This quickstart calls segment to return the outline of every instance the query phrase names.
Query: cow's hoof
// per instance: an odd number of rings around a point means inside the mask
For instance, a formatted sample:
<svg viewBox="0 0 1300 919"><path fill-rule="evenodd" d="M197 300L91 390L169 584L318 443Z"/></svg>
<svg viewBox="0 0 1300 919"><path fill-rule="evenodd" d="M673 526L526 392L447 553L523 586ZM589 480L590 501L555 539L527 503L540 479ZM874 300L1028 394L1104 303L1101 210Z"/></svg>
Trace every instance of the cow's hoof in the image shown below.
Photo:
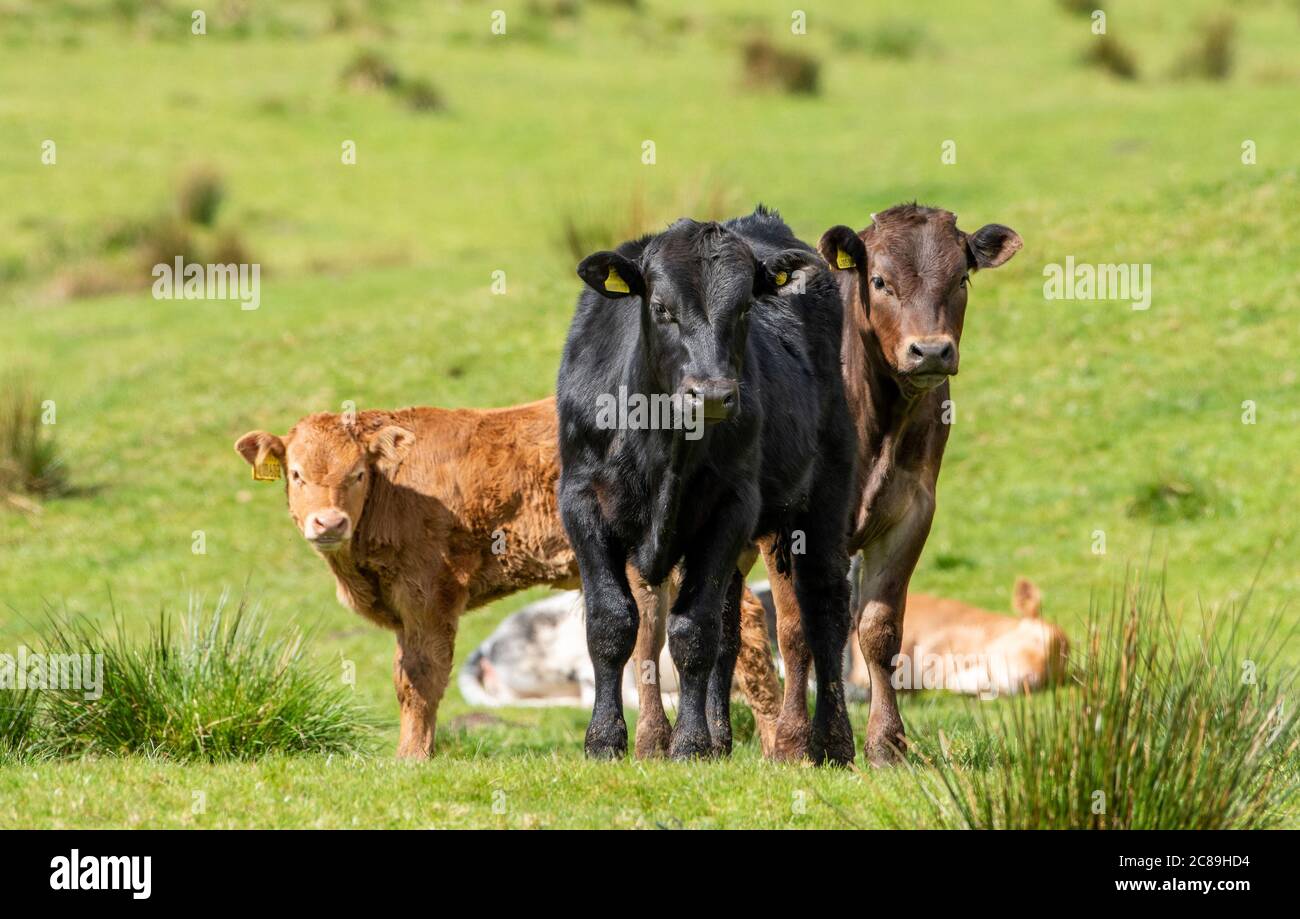
<svg viewBox="0 0 1300 919"><path fill-rule="evenodd" d="M810 748L810 758L817 765L847 766L854 761L856 751L851 733L846 735L840 731L835 731L821 737L815 732Z"/></svg>
<svg viewBox="0 0 1300 919"><path fill-rule="evenodd" d="M673 732L668 751L668 755L675 760L683 760L711 758L713 754L713 746L711 738L707 730L703 729L689 729L683 730L679 722L678 728Z"/></svg>
<svg viewBox="0 0 1300 919"><path fill-rule="evenodd" d="M776 740L772 742L772 763L804 763L809 757L810 736L805 732L790 734L784 734L777 729Z"/></svg>
<svg viewBox="0 0 1300 919"><path fill-rule="evenodd" d="M662 716L656 719L638 719L636 727L635 754L638 759L656 759L665 757L668 752L672 729L666 717Z"/></svg>
<svg viewBox="0 0 1300 919"><path fill-rule="evenodd" d="M864 745L864 755L867 762L874 767L887 767L904 763L907 744L901 725L894 734L870 735Z"/></svg>
<svg viewBox="0 0 1300 919"><path fill-rule="evenodd" d="M778 717L773 745L770 759L775 762L800 762L808 759L810 743L810 726L807 721L790 722Z"/></svg>
<svg viewBox="0 0 1300 919"><path fill-rule="evenodd" d="M624 758L628 749L626 726L622 723L613 723L598 726L594 721L588 728L585 743L585 753L589 759L612 760Z"/></svg>
<svg viewBox="0 0 1300 919"><path fill-rule="evenodd" d="M815 719L810 747L810 754L814 763L818 765L826 764L844 766L851 764L854 760L856 753L852 729L846 710L841 705L822 719Z"/></svg>
<svg viewBox="0 0 1300 919"><path fill-rule="evenodd" d="M731 735L728 734L724 737L714 735L711 740L710 749L711 755L715 758L726 758L731 756L733 749L733 741Z"/></svg>

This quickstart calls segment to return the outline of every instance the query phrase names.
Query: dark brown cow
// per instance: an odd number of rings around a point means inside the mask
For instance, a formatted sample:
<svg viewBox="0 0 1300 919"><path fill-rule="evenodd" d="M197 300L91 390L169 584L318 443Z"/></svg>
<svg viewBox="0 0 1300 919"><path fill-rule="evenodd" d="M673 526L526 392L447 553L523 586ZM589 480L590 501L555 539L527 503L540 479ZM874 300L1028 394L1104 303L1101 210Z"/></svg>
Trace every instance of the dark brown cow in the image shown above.
<svg viewBox="0 0 1300 919"><path fill-rule="evenodd" d="M559 474L557 424L554 398L525 405L488 410L420 408L306 416L282 437L262 431L249 432L234 447L263 479L285 477L290 516L335 576L340 602L397 636L394 681L400 707L399 756L421 758L433 753L437 709L449 679L460 614L533 586L578 587L578 568L557 511L556 482ZM639 757L660 755L667 747L669 727L658 692L657 669L670 593L646 587L632 570L630 578L642 618L635 661L641 687L636 749ZM743 664L763 682L745 688L751 697L766 752L770 750L777 708L761 604L748 595L742 613Z"/></svg>
<svg viewBox="0 0 1300 919"><path fill-rule="evenodd" d="M859 234L842 225L826 232L818 247L837 275L845 308L842 353L846 390L858 437L856 504L850 522L850 551L861 552L852 608L856 631L870 675L871 703L865 745L866 760L877 765L893 761L906 744L890 676L900 648L907 587L929 532L935 508L935 487L950 426L949 377L956 374L970 273L1003 264L1022 247L1022 239L1008 227L992 223L969 235L958 229L952 212L913 205L900 205L873 216L873 223ZM809 656L801 631L798 607L789 575L783 575L769 544L763 546L778 612L778 642L787 667L784 701L777 726L776 757L786 759L807 756L809 729L806 698Z"/></svg>

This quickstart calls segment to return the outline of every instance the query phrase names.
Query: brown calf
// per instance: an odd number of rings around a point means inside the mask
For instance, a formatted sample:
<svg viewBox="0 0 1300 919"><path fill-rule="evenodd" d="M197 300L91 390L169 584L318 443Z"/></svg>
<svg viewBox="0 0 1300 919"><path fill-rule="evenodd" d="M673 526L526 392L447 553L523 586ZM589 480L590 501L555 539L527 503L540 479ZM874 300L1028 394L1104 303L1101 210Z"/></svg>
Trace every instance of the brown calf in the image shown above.
<svg viewBox="0 0 1300 919"><path fill-rule="evenodd" d="M578 569L558 514L556 484L559 473L555 400L547 399L521 406L487 410L419 408L360 412L351 417L325 413L304 417L283 437L256 430L241 437L234 447L263 479L285 474L289 511L304 537L331 567L341 603L398 635L393 679L400 705L399 757L425 757L433 753L437 709L448 682L460 614L533 586L578 587ZM666 751L669 729L658 692L657 669L666 615L665 592L646 588L629 570L641 613L636 670L642 688L636 747L639 757ZM768 750L774 732L775 700L763 696L775 680L756 663L749 668L765 680L755 694L761 732ZM745 623L747 647L765 642L761 605L750 598Z"/></svg>
<svg viewBox="0 0 1300 919"><path fill-rule="evenodd" d="M957 373L969 274L1005 263L1023 244L1018 234L1003 225L989 224L970 235L959 230L951 212L913 205L897 206L873 216L873 223L859 234L842 225L826 232L818 247L837 275L845 308L842 356L848 402L859 435L855 510L850 519L850 551L861 552L851 612L873 688L864 750L868 761L880 765L894 760L906 742L890 676L900 646L907 586L927 537L934 514L936 482L949 430L950 410L948 377ZM798 607L788 574L783 574L769 544L763 546L778 612L778 643L787 667L784 702L778 722L775 755L781 759L806 756L809 732L806 697L809 656L801 631Z"/></svg>

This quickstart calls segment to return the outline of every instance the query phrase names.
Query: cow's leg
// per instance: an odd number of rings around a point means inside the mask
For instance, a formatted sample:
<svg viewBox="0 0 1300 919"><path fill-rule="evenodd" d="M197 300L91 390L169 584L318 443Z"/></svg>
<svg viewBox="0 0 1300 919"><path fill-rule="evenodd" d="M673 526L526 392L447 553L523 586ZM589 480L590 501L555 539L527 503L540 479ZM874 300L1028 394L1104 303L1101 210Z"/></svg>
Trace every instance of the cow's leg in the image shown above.
<svg viewBox="0 0 1300 919"><path fill-rule="evenodd" d="M773 748L777 718L780 710L781 684L774 664L763 605L746 585L743 589L740 605L740 646L735 672L735 678L752 711L763 755L770 756ZM758 547L752 544L742 555L738 567L743 579L747 577L757 559Z"/></svg>
<svg viewBox="0 0 1300 919"><path fill-rule="evenodd" d="M843 655L849 632L849 609L848 558L843 546L843 524L840 516L815 513L803 514L797 526L805 535L804 551L792 553L793 579L804 640L815 664L817 695L808 753L815 763L829 762L842 765L853 762L855 751L852 731L848 716L842 680ZM816 509L835 505L815 494L811 506Z"/></svg>
<svg viewBox="0 0 1300 919"><path fill-rule="evenodd" d="M772 656L764 607L755 595L746 587L741 597L740 624L741 643L736 668L736 679L753 713L763 755L769 757L773 754L777 721L781 707L782 689Z"/></svg>
<svg viewBox="0 0 1300 919"><path fill-rule="evenodd" d="M906 747L905 729L898 708L892 677L901 646L907 588L928 534L933 514L933 500L923 495L913 501L910 514L863 549L857 594L861 609L856 611L857 635L870 679L871 697L864 752L868 763L879 766L897 762Z"/></svg>
<svg viewBox="0 0 1300 919"><path fill-rule="evenodd" d="M729 591L739 594L737 562L749 541L759 506L756 486L750 491L724 500L711 525L686 550L682 567L684 572L679 595L673 605L668 626L668 639L672 658L680 676L680 699L677 719L670 742L669 755L676 759L709 756L714 749L706 711L709 687L721 644L723 608Z"/></svg>
<svg viewBox="0 0 1300 919"><path fill-rule="evenodd" d="M639 703L635 734L635 753L638 759L659 758L667 753L671 727L663 707L659 669L662 651L666 638L666 627L672 592L670 581L653 588L645 582L630 564L626 572L639 613L639 623L633 663Z"/></svg>
<svg viewBox="0 0 1300 919"><path fill-rule="evenodd" d="M624 669L635 647L638 628L638 612L625 572L626 552L607 532L594 499L589 492L575 486L572 493L560 495L563 521L578 560L583 585L588 649L593 663L595 697L592 718L586 733L585 751L588 758L619 759L626 755L628 743L622 700L622 682Z"/></svg>
<svg viewBox="0 0 1300 919"><path fill-rule="evenodd" d="M397 646L394 662L394 684L400 708L400 729L397 757L423 759L433 754L435 747L435 732L438 707L450 677L459 609L456 614L430 623L404 623L397 637Z"/></svg>
<svg viewBox="0 0 1300 919"><path fill-rule="evenodd" d="M732 750L732 733L730 717L730 699L733 676L740 647L740 605L744 584L744 577L738 569L733 571L731 582L724 593L720 621L720 639L715 663L709 678L707 694L707 715L713 755L718 756L729 756Z"/></svg>
<svg viewBox="0 0 1300 919"><path fill-rule="evenodd" d="M795 593L791 571L782 572L779 568L774 543L765 540L762 545L777 614L777 640L785 671L784 692L771 755L776 761L796 761L807 757L811 728L808 716L807 687L812 657L803 636L798 600Z"/></svg>

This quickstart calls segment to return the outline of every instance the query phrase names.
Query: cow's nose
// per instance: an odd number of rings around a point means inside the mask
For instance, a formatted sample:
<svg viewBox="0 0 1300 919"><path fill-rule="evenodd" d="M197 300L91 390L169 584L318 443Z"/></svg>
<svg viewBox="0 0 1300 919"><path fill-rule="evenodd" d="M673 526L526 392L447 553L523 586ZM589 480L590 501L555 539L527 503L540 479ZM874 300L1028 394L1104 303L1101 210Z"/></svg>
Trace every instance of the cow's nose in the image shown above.
<svg viewBox="0 0 1300 919"><path fill-rule="evenodd" d="M957 371L957 351L955 343L950 336L937 336L935 337L914 339L907 344L905 371L910 374L923 375L939 374L950 375Z"/></svg>
<svg viewBox="0 0 1300 919"><path fill-rule="evenodd" d="M307 518L306 537L313 542L324 543L330 543L339 542L348 535L349 519L347 515L341 511L334 509L315 512Z"/></svg>
<svg viewBox="0 0 1300 919"><path fill-rule="evenodd" d="M690 379L684 385L685 396L697 405L705 422L716 422L726 420L734 414L738 406L739 385L737 381L721 379L700 380Z"/></svg>

